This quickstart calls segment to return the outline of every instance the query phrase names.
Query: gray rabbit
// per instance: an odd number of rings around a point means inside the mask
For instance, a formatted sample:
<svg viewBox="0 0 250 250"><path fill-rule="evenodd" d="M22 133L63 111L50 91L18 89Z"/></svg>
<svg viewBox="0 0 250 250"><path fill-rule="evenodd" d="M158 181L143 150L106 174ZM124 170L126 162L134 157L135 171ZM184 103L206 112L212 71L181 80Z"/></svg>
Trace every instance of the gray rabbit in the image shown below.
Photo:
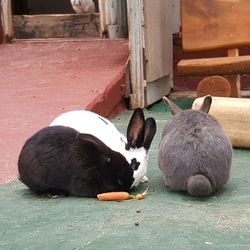
<svg viewBox="0 0 250 250"><path fill-rule="evenodd" d="M206 96L199 111L191 110L183 110L164 96L163 100L169 107L173 116L164 129L159 147L158 162L163 175L164 182L172 191L186 191L193 196L207 196L219 189L228 181L230 173L232 158L232 146L229 139L225 134L222 128L215 118L208 114L212 101L212 96Z"/></svg>

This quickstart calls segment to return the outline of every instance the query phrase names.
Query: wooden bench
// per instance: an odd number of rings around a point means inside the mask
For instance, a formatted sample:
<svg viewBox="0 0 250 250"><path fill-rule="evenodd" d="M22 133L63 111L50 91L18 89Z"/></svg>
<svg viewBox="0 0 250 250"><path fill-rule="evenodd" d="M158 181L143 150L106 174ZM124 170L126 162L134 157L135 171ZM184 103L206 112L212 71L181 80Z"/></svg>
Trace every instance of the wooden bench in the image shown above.
<svg viewBox="0 0 250 250"><path fill-rule="evenodd" d="M239 56L239 47L250 46L250 0L181 0L182 45L183 50L189 52L194 52L210 50L223 49L227 49L227 55L226 57L190 59L182 60L177 64L177 74L183 76L214 76L203 79L198 85L197 92L197 96L208 94L223 96L240 97L240 74L246 74L250 72L250 56ZM220 86L221 84L221 92L219 93Z"/></svg>

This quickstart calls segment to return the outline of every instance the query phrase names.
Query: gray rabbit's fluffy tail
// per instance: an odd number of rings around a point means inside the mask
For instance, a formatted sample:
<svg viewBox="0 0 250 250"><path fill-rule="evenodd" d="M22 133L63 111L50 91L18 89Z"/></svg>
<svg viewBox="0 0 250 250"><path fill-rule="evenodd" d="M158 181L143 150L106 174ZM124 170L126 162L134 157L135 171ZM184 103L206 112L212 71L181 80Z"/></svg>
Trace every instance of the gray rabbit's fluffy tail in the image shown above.
<svg viewBox="0 0 250 250"><path fill-rule="evenodd" d="M210 195L213 191L213 189L211 183L208 178L204 175L197 174L197 175L192 176L188 179L187 184L187 190L190 195L195 196L206 196Z"/></svg>

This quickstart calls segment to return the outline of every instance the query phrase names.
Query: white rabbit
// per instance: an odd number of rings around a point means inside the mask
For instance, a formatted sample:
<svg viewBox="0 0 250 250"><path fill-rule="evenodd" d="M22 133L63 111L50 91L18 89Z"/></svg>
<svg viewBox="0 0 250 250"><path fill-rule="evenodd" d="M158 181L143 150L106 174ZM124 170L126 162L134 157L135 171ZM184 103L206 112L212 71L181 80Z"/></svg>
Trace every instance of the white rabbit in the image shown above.
<svg viewBox="0 0 250 250"><path fill-rule="evenodd" d="M71 3L72 7L77 14L96 13L94 12L96 11L94 2L91 0L71 0Z"/></svg>
<svg viewBox="0 0 250 250"><path fill-rule="evenodd" d="M81 133L90 134L96 137L114 151L118 152L123 155L134 170L134 175L133 173L134 180L132 187L138 186L140 182L148 181L145 175L147 171L148 154L148 150L154 137L156 130L156 124L153 118L144 119L144 115L142 109L139 108L134 111L127 128L127 138L117 130L115 126L110 121L99 115L90 111L80 110L71 111L61 114L51 122L50 126L60 125L69 127L74 129Z"/></svg>

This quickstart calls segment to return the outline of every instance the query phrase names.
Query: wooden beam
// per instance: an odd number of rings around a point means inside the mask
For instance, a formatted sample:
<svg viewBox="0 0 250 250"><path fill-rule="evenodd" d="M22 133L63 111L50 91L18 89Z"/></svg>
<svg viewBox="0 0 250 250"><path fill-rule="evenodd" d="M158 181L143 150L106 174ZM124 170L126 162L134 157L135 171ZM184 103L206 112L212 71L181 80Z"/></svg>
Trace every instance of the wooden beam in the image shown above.
<svg viewBox="0 0 250 250"><path fill-rule="evenodd" d="M230 57L210 58L194 59L182 60L178 63L177 68L177 74L183 76L191 76L214 75L224 75L245 74L250 73L250 56L240 56L238 57Z"/></svg>
<svg viewBox="0 0 250 250"><path fill-rule="evenodd" d="M70 14L50 14L48 15L17 15L13 16L14 37L18 39L23 39L46 38L74 38L95 37L100 37L99 28L99 14L88 14L84 15Z"/></svg>

